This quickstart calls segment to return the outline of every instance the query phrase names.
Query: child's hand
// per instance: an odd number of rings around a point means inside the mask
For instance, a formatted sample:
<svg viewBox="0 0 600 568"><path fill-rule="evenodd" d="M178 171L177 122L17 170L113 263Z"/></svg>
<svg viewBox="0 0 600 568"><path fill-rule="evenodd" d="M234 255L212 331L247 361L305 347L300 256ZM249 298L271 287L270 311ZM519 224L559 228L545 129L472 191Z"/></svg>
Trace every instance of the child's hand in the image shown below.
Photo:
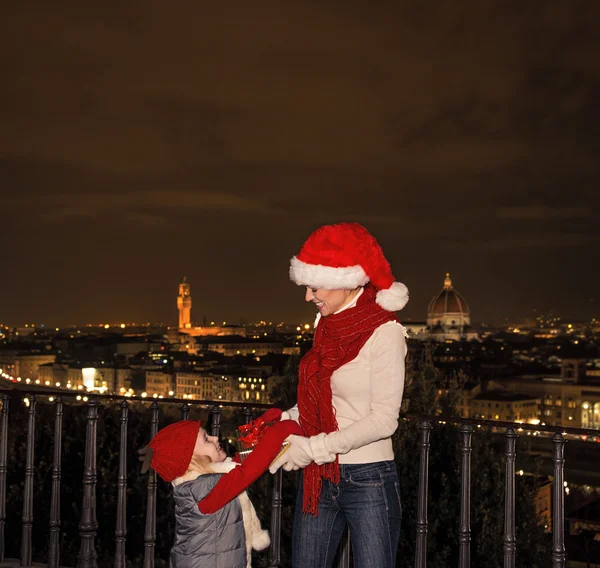
<svg viewBox="0 0 600 568"><path fill-rule="evenodd" d="M276 460L270 466L269 470L273 474L281 467L287 471L296 470L307 466L314 461L313 455L311 450L309 438L303 436L291 435L285 440L290 444L286 451Z"/></svg>
<svg viewBox="0 0 600 568"><path fill-rule="evenodd" d="M238 427L238 431L240 432L239 440L241 443L243 448L248 448L249 449L255 447L260 441L269 427L281 421L282 411L276 407L268 410L258 418Z"/></svg>
<svg viewBox="0 0 600 568"><path fill-rule="evenodd" d="M266 422L267 423L273 422L277 422L281 420L282 410L278 408L271 408L261 415L257 420Z"/></svg>
<svg viewBox="0 0 600 568"><path fill-rule="evenodd" d="M301 438L303 436L292 436L291 433L304 434L301 428L295 421L283 421L275 424L266 431L265 435L239 466L222 476L213 489L204 499L199 502L199 508L202 514L212 514L236 497L265 472L280 452L283 441L293 437Z"/></svg>

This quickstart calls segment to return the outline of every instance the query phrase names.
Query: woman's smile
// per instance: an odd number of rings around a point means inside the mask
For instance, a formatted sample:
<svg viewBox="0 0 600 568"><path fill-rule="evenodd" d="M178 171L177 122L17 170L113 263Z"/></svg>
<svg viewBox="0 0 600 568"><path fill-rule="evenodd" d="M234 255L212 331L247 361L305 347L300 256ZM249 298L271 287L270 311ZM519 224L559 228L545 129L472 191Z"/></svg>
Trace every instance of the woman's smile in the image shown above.
<svg viewBox="0 0 600 568"><path fill-rule="evenodd" d="M307 286L306 288L305 301L314 303L322 316L327 316L335 313L351 301L357 294L359 289L350 290L340 289L329 290L312 288Z"/></svg>

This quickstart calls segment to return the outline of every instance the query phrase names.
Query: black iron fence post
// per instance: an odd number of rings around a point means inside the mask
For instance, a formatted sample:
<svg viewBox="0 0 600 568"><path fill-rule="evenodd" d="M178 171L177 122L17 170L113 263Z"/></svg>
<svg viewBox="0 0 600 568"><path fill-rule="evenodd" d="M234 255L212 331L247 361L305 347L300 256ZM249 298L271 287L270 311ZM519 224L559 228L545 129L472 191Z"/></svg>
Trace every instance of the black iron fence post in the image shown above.
<svg viewBox="0 0 600 568"><path fill-rule="evenodd" d="M505 435L506 439L505 458L505 478L504 529L503 547L504 551L504 568L515 568L516 543L515 528L515 469L516 447L516 440L517 436L513 428L507 428Z"/></svg>
<svg viewBox="0 0 600 568"><path fill-rule="evenodd" d="M554 468L553 493L553 520L552 524L553 534L553 541L552 564L553 568L564 568L566 560L564 541L564 449L566 441L562 434L556 433L553 437L553 456Z"/></svg>
<svg viewBox="0 0 600 568"><path fill-rule="evenodd" d="M470 568L470 535L471 531L470 524L470 502L471 458L471 446L473 427L467 424L461 424L459 428L461 443L461 493L460 514L459 537L459 568Z"/></svg>
<svg viewBox="0 0 600 568"><path fill-rule="evenodd" d="M28 567L32 564L32 536L33 514L33 488L34 466L35 417L36 401L35 394L28 397L29 403L29 408L27 440L25 476L24 499L22 521L22 531L21 552L20 565Z"/></svg>
<svg viewBox="0 0 600 568"><path fill-rule="evenodd" d="M151 468L148 473L146 520L144 539L145 543L143 568L154 568L154 555L156 535L156 495L157 491L156 472ZM158 433L159 410L160 406L156 400L150 405L151 413L151 439Z"/></svg>
<svg viewBox="0 0 600 568"><path fill-rule="evenodd" d="M428 491L428 467L430 444L430 433L432 429L432 424L428 421L422 421L419 426L420 463L419 476L416 535L416 545L415 568L426 568L427 562L427 543L428 521L427 511Z"/></svg>
<svg viewBox="0 0 600 568"><path fill-rule="evenodd" d="M60 492L61 470L62 440L63 402L59 395L56 399L54 446L53 451L52 487L50 520L50 533L48 565L49 568L59 568L60 564L60 527L61 523L60 514Z"/></svg>
<svg viewBox="0 0 600 568"><path fill-rule="evenodd" d="M211 435L214 436L219 437L220 433L220 419L221 413L220 409L218 405L214 405L211 411Z"/></svg>
<svg viewBox="0 0 600 568"><path fill-rule="evenodd" d="M96 514L96 456L97 424L99 401L93 397L86 405L87 409L86 436L83 481L83 501L79 529L81 544L77 562L77 568L97 568L97 555L95 547L95 539L98 526Z"/></svg>
<svg viewBox="0 0 600 568"><path fill-rule="evenodd" d="M6 510L6 489L7 467L8 431L8 425L9 405L10 399L8 394L2 394L2 411L0 417L0 563L4 562L5 546L5 532Z"/></svg>
<svg viewBox="0 0 600 568"><path fill-rule="evenodd" d="M180 409L181 413L181 418L182 420L186 420L188 419L191 407L187 402L186 402L181 405Z"/></svg>
<svg viewBox="0 0 600 568"><path fill-rule="evenodd" d="M282 468L279 468L273 477L273 487L271 511L270 532L271 541L270 550L270 561L269 568L278 568L281 563L281 534L282 512Z"/></svg>
<svg viewBox="0 0 600 568"><path fill-rule="evenodd" d="M114 568L122 568L126 565L125 552L125 546L127 530L126 523L126 501L127 479L127 434L128 414L129 406L127 401L123 400L119 405L121 410L120 421L120 437L119 460L117 512L115 534L115 553Z"/></svg>

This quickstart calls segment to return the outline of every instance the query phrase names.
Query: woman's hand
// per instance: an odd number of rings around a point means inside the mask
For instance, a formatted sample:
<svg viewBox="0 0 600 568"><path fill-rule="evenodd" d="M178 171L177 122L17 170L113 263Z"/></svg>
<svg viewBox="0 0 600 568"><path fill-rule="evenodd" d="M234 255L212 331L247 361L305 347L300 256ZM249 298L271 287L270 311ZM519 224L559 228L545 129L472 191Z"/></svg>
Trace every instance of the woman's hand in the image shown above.
<svg viewBox="0 0 600 568"><path fill-rule="evenodd" d="M291 435L285 440L291 444L286 451L271 465L270 472L274 473L282 466L284 470L289 471L304 468L314 461L319 465L332 462L336 460L336 454L329 451L326 444L326 434L322 433L308 438L301 436Z"/></svg>
<svg viewBox="0 0 600 568"><path fill-rule="evenodd" d="M287 471L297 470L306 467L314 460L312 454L309 438L296 435L291 435L284 441L289 442L289 446L281 456L271 464L269 471L273 474L281 467Z"/></svg>

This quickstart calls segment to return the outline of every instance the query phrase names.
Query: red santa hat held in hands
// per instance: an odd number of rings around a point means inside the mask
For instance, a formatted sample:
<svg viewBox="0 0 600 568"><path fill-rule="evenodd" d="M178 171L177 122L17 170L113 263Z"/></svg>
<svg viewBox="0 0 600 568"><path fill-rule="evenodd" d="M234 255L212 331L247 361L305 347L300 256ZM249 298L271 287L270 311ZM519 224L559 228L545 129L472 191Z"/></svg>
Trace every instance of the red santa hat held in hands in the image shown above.
<svg viewBox="0 0 600 568"><path fill-rule="evenodd" d="M291 259L290 268L290 278L295 283L313 288L332 289L353 289L371 282L377 289L376 302L384 309L390 311L401 310L408 301L408 290L405 285L395 280L390 267L376 239L359 223L340 223L321 227L312 233L302 247L299 254Z"/></svg>
<svg viewBox="0 0 600 568"><path fill-rule="evenodd" d="M218 510L245 490L264 473L268 470L271 464L282 453L282 444L289 435L293 434L303 436L304 432L298 423L292 420L285 420L274 424L266 430L254 448L241 464L222 477L208 495L198 503L200 511L204 514L212 514ZM275 410L278 414L281 418L281 410Z"/></svg>

